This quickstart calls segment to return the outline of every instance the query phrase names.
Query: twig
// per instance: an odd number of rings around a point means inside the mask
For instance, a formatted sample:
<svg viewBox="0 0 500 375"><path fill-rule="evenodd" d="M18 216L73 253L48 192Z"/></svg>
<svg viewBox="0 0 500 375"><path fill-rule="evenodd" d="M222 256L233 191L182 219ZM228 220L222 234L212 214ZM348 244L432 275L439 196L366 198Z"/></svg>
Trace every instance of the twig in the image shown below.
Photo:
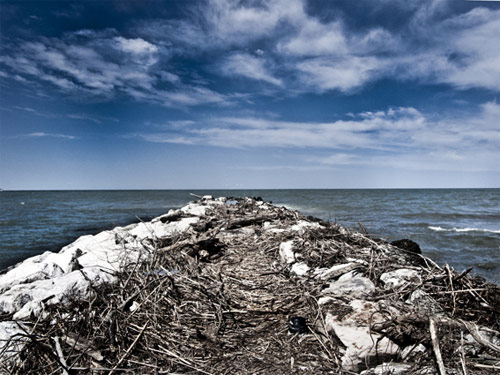
<svg viewBox="0 0 500 375"><path fill-rule="evenodd" d="M500 370L500 366L491 365L477 364L472 364L476 367L481 368L493 369L496 370Z"/></svg>
<svg viewBox="0 0 500 375"><path fill-rule="evenodd" d="M159 345L160 350L151 348L152 351L166 354L170 356L175 358L184 365L206 375L213 375L213 374L203 370L193 365L188 361L177 354ZM160 371L159 373L165 373L161 371Z"/></svg>
<svg viewBox="0 0 500 375"><path fill-rule="evenodd" d="M149 323L149 320L148 320L141 329L140 331L132 343L123 355L110 372L110 374L108 375L111 375L116 368L120 365L134 347L143 333Z"/></svg>
<svg viewBox="0 0 500 375"><path fill-rule="evenodd" d="M467 371L465 359L464 345L463 332L462 330L461 333L461 345L460 350L461 348L461 354L460 359L461 357L461 363L463 374L463 375L467 375Z"/></svg>
<svg viewBox="0 0 500 375"><path fill-rule="evenodd" d="M452 276L451 271L448 264L446 264L445 267L446 272L447 272L450 284L450 286L452 294L452 300L453 304L452 315L453 317L455 315L456 305L456 297L453 284L453 280Z"/></svg>
<svg viewBox="0 0 500 375"><path fill-rule="evenodd" d="M118 368L112 368L114 369L103 367L72 367L71 370L78 371L112 371L117 372L121 371L128 372L132 372L134 371L130 369Z"/></svg>
<svg viewBox="0 0 500 375"><path fill-rule="evenodd" d="M441 375L446 375L446 372L441 353L434 319L431 316L429 319L429 329L436 360L440 374Z"/></svg>
<svg viewBox="0 0 500 375"><path fill-rule="evenodd" d="M63 374L64 375L69 375L68 371L67 370L67 364L63 354L61 346L59 341L59 337L55 336L53 339L55 343L56 352L58 356L62 368Z"/></svg>
<svg viewBox="0 0 500 375"><path fill-rule="evenodd" d="M476 341L482 345L487 347L492 350L498 352L500 352L500 346L498 346L491 342L487 340L486 340L480 335L479 330L477 325L473 323L461 320L459 320L460 323L466 327Z"/></svg>
<svg viewBox="0 0 500 375"><path fill-rule="evenodd" d="M455 282L461 279L467 275L468 273L472 271L474 267L470 267L454 278L454 280Z"/></svg>

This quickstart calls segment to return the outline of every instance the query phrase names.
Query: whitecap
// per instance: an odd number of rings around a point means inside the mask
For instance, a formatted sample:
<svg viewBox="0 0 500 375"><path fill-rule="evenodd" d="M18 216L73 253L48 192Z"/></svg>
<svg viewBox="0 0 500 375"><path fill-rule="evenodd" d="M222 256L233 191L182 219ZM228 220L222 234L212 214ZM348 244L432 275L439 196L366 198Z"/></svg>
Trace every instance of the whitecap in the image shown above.
<svg viewBox="0 0 500 375"><path fill-rule="evenodd" d="M428 226L428 228L434 231L456 232L479 232L496 233L500 234L500 230L485 229L479 228L472 228L468 227L464 228L455 228L457 227L451 228L443 228L439 226Z"/></svg>

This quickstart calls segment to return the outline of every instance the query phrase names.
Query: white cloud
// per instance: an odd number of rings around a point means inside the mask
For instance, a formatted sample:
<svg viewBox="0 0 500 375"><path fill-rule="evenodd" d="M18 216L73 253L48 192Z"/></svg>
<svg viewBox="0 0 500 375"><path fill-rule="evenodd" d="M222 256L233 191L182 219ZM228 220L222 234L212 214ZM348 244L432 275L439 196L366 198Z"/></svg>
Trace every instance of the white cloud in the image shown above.
<svg viewBox="0 0 500 375"><path fill-rule="evenodd" d="M243 3L230 0L214 0L209 2L195 3L191 8L192 18L183 20L160 20L143 22L138 28L138 32L170 43L178 43L188 54L191 48L206 50L223 47L233 46L242 46L253 41L269 38L283 22L302 19L305 15L302 0L277 0L261 2L253 1Z"/></svg>
<svg viewBox="0 0 500 375"><path fill-rule="evenodd" d="M33 132L35 133L30 133L25 135L26 137L39 138L45 137L58 138L73 140L77 138L74 136L56 133L51 133L37 132Z"/></svg>
<svg viewBox="0 0 500 375"><path fill-rule="evenodd" d="M140 38L131 39L127 39L122 37L117 37L113 39L115 40L122 51L137 54L152 54L157 52L158 48L154 45Z"/></svg>
<svg viewBox="0 0 500 375"><path fill-rule="evenodd" d="M225 60L220 68L221 73L225 75L231 76L235 75L239 76L243 76L251 79L263 81L270 83L274 85L281 86L282 84L281 80L277 79L269 72L265 66L265 60L261 58L258 58L248 54L241 53L237 53L232 55Z"/></svg>
<svg viewBox="0 0 500 375"><path fill-rule="evenodd" d="M229 95L222 95L198 83L184 83L182 78L174 73L159 69L156 65L160 58L160 52L157 46L141 38L128 39L116 35L116 30L105 30L101 32L85 30L67 35L63 38L41 38L36 41L23 43L9 56L0 57L0 62L8 66L10 70L17 72L31 79L43 80L68 93L79 95L96 96L109 99L121 94L126 94L137 100L157 103L166 106L178 106L185 107L204 104L228 105L231 99ZM169 88L165 88L164 83L169 83ZM21 80L26 78L17 75Z"/></svg>
<svg viewBox="0 0 500 375"><path fill-rule="evenodd" d="M288 39L278 42L277 49L282 52L287 54L303 56L345 55L348 51L346 38L342 29L340 22L332 22L328 24L322 24L317 20L303 15L304 19L299 25L298 35L295 35Z"/></svg>
<svg viewBox="0 0 500 375"><path fill-rule="evenodd" d="M158 62L158 47L140 38L130 39L126 39L122 37L115 37L114 40L116 42L118 49L126 53L132 54L136 60L140 62L144 65L148 67Z"/></svg>
<svg viewBox="0 0 500 375"><path fill-rule="evenodd" d="M349 165L388 166L402 169L406 164L410 169L449 170L500 170L500 165L496 162L500 157L500 129L496 117L500 112L500 106L492 101L479 107L478 112L465 117L437 117L430 114L426 115L411 107L389 109L385 111L366 112L356 115L350 120L340 120L329 123L297 122L251 117L219 117L207 120L202 123L190 123L188 127L169 128L170 131L136 135L141 138L148 141L237 148L259 148L304 149L315 150L304 160L317 165L345 166Z"/></svg>
<svg viewBox="0 0 500 375"><path fill-rule="evenodd" d="M351 121L338 121L331 123L316 123L283 121L251 117L219 117L211 120L204 126L193 126L189 128L183 138L191 139L192 144L207 144L225 147L266 147L305 148L309 147L330 149L335 148L357 147L371 149L381 149L389 147L389 141L393 142L394 135L390 134L395 131L406 132L410 127L409 123L413 124L415 128L422 126L422 115L416 110L403 108L384 112L383 116L378 113L370 115L363 114L364 118ZM159 141L172 142L172 134L166 134L156 133L153 138ZM382 133L374 136L374 132Z"/></svg>
<svg viewBox="0 0 500 375"><path fill-rule="evenodd" d="M105 121L109 121L118 122L119 120L115 118L95 115L90 115L86 113L67 113L69 114L61 113L57 113L42 111L29 107L18 106L14 106L13 108L19 110L38 116L46 118L67 118L79 120L90 121L99 124Z"/></svg>
<svg viewBox="0 0 500 375"><path fill-rule="evenodd" d="M296 68L300 73L300 80L303 85L313 91L325 91L335 89L344 92L348 92L356 88L360 87L380 74L387 64L375 57L361 57L349 56L338 58L324 58L324 57L309 59L296 64Z"/></svg>
<svg viewBox="0 0 500 375"><path fill-rule="evenodd" d="M292 95L308 92L336 91L350 93L377 79L414 80L430 83L445 83L461 89L480 87L499 92L500 88L500 50L493 35L500 35L500 10L478 6L469 11L442 0L396 2L386 0L375 5L365 1L369 11L380 12L396 8L395 17L402 13L401 26L385 28L375 20L360 28L341 12L333 12L338 5L335 1L328 4L330 12L325 13L301 0L246 1L215 0L208 2L193 2L183 18L139 21L132 31L136 36L126 38L113 29L76 31L59 38L41 38L35 42L21 44L0 58L12 77L46 80L63 91L111 98L124 92L139 100L156 102L169 106L178 105L187 106L203 104L226 105L232 96L218 93L207 84L196 82L195 76L204 78L205 69L211 69L222 75L266 82ZM170 69L169 59L186 58L202 63L191 65L183 72ZM214 63L202 64L213 57Z"/></svg>

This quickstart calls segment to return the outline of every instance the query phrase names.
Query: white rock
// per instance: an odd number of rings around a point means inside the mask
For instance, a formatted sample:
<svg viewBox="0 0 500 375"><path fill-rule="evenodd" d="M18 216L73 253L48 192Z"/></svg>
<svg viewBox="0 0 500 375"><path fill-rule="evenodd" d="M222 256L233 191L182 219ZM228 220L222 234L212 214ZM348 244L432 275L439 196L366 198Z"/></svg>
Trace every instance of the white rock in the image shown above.
<svg viewBox="0 0 500 375"><path fill-rule="evenodd" d="M178 210L170 209L167 213L154 218L151 221L152 223L160 221L163 219L163 220L167 220L170 218L177 216L181 214L181 210Z"/></svg>
<svg viewBox="0 0 500 375"><path fill-rule="evenodd" d="M101 266L108 269L116 269L116 264L118 260L123 261L123 255L119 252L124 249L122 244L116 244L116 231L104 231L94 235L90 235L82 236L72 243L64 247L58 253L48 252L27 259L15 267L5 274L0 276L0 293L15 285L29 283L34 281L47 279L60 276L73 271L73 265L72 260L78 257L78 262L82 267L91 266ZM134 228L138 225L134 224Z"/></svg>
<svg viewBox="0 0 500 375"><path fill-rule="evenodd" d="M436 315L442 314L443 310L437 302L437 301L424 291L420 289L418 289L411 293L410 297L405 301L408 304L413 305L418 312Z"/></svg>
<svg viewBox="0 0 500 375"><path fill-rule="evenodd" d="M293 240L289 240L291 241L282 242L280 245L279 250L279 254L283 262L290 264L295 262L295 255L293 251L292 252L293 244Z"/></svg>
<svg viewBox="0 0 500 375"><path fill-rule="evenodd" d="M357 275L354 270L343 275L337 280L330 283L329 287L323 290L322 294L330 294L338 296L348 296L353 298L357 298L368 295L372 294L375 290L375 286L371 280L365 277Z"/></svg>
<svg viewBox="0 0 500 375"><path fill-rule="evenodd" d="M398 269L398 270L387 272L380 276L380 280L384 283L384 287L387 289L391 289L398 288L402 286L407 283L413 282L414 283L421 283L422 280L418 271L410 269Z"/></svg>
<svg viewBox="0 0 500 375"><path fill-rule="evenodd" d="M25 335L25 333L21 327L24 328L23 324L12 321L2 321L0 324L0 346L1 360L6 361L15 358L14 355L18 353L22 349L24 345L29 339L25 336L15 336L18 335ZM29 331L26 327L25 329Z"/></svg>
<svg viewBox="0 0 500 375"><path fill-rule="evenodd" d="M94 286L104 283L109 283L115 280L114 276L98 268L90 268L79 271L75 271L56 278L44 280L40 280L27 284L16 285L1 295L0 296L0 313L14 313L14 319L23 319L29 317L32 312L35 313L41 312L38 308L43 301L47 304L63 303L67 301L68 296L84 297L88 294L90 286L89 279Z"/></svg>
<svg viewBox="0 0 500 375"><path fill-rule="evenodd" d="M334 301L334 298L327 296L323 296L318 299L318 305L321 306L326 304L332 301Z"/></svg>
<svg viewBox="0 0 500 375"><path fill-rule="evenodd" d="M202 195L202 200L213 200L213 196L211 195L204 195L203 197Z"/></svg>
<svg viewBox="0 0 500 375"><path fill-rule="evenodd" d="M208 206L201 205L196 203L191 203L181 208L181 210L185 213L190 214L196 216L204 216L208 207Z"/></svg>
<svg viewBox="0 0 500 375"><path fill-rule="evenodd" d="M180 220L175 222L171 222L167 224L156 223L152 228L154 236L158 238L167 237L177 233L186 231L193 224L197 223L201 219L198 217L190 217L188 218L184 218Z"/></svg>
<svg viewBox="0 0 500 375"><path fill-rule="evenodd" d="M304 229L316 229L321 228L321 225L320 224L316 222L312 222L301 220L300 219L297 223L289 228L293 231L296 231L300 233L302 233L306 230Z"/></svg>
<svg viewBox="0 0 500 375"><path fill-rule="evenodd" d="M4 291L10 288L11 286L22 283L27 283L38 280L59 276L68 271L70 267L69 265L72 258L71 253L64 254L60 254L49 252L42 253L44 254L27 259L3 275L0 276L0 292Z"/></svg>
<svg viewBox="0 0 500 375"><path fill-rule="evenodd" d="M342 359L342 365L345 369L356 371L367 362L378 357L385 358L396 357L399 347L389 339L370 331L370 325L382 322L387 316L375 313L386 308L379 302L371 302L357 299L350 302L348 306L353 310L346 314L341 314L341 319L337 318L338 313L336 310L327 313L325 319L327 331L333 331L347 348ZM389 307L389 313L394 312Z"/></svg>
<svg viewBox="0 0 500 375"><path fill-rule="evenodd" d="M368 326L363 326L347 325L335 319L331 314L327 314L325 319L327 331L333 331L342 343L346 346L346 350L342 358L342 367L347 370L356 371L362 365L378 355L385 357L395 356L400 348L387 338L371 332Z"/></svg>
<svg viewBox="0 0 500 375"><path fill-rule="evenodd" d="M310 269L306 263L300 262L298 263L294 263L291 268L290 272L295 274L299 276L302 276L306 274Z"/></svg>

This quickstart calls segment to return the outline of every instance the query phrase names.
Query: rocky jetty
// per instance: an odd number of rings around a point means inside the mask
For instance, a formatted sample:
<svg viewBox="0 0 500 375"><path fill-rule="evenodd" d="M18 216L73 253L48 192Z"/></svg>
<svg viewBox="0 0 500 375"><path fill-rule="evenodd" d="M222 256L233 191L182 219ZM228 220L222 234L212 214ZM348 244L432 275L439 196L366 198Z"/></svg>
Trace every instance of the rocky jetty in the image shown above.
<svg viewBox="0 0 500 375"><path fill-rule="evenodd" d="M100 374L104 373L177 374L492 374L500 370L500 288L465 272L459 273L447 266L441 267L422 255L417 245L407 240L390 243L256 199L248 198L204 198L152 220L83 237L56 253L48 252L28 259L0 275L0 374Z"/></svg>

